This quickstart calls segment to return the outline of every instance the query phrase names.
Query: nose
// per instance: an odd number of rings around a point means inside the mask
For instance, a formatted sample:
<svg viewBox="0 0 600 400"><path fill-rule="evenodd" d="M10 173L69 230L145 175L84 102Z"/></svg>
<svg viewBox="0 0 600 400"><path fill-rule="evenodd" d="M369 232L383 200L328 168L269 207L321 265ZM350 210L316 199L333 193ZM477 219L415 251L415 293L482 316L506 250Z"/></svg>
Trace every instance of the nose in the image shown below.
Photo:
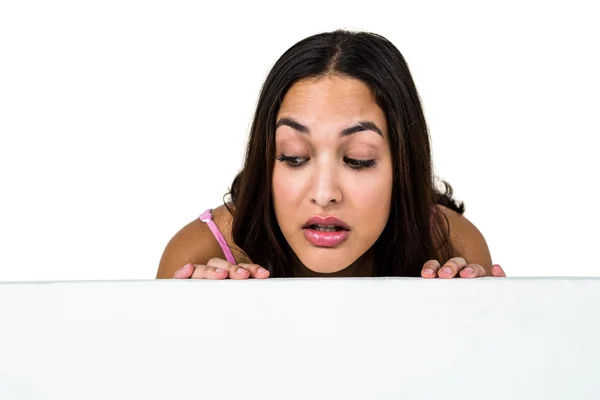
<svg viewBox="0 0 600 400"><path fill-rule="evenodd" d="M312 177L311 188L309 194L309 196L311 203L324 207L341 202L342 198L342 193L334 166L322 165L316 167Z"/></svg>

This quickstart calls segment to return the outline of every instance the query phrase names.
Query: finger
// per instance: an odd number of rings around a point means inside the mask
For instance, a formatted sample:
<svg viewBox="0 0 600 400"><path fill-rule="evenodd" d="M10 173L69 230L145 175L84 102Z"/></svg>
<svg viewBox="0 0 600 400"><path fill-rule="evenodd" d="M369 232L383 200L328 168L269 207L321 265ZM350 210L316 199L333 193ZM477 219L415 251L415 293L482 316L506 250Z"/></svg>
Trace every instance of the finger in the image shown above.
<svg viewBox="0 0 600 400"><path fill-rule="evenodd" d="M245 269L250 273L250 277L258 279L264 279L269 277L270 273L268 270L259 265L255 264L249 264L241 263L238 265Z"/></svg>
<svg viewBox="0 0 600 400"><path fill-rule="evenodd" d="M457 275L460 270L464 268L467 264L464 258L460 257L454 257L447 261L438 272L438 277L447 279L449 278L453 278Z"/></svg>
<svg viewBox="0 0 600 400"><path fill-rule="evenodd" d="M423 266L421 273L422 278L437 278L437 273L438 271L441 267L440 263L436 260L428 260Z"/></svg>
<svg viewBox="0 0 600 400"><path fill-rule="evenodd" d="M477 264L468 264L462 269L461 269L459 273L461 278L470 278L483 277L487 275L486 271L481 265Z"/></svg>
<svg viewBox="0 0 600 400"><path fill-rule="evenodd" d="M173 274L173 279L186 279L190 278L190 277L194 271L194 269L193 264L189 263L175 271L174 276Z"/></svg>
<svg viewBox="0 0 600 400"><path fill-rule="evenodd" d="M205 265L194 265L194 271L190 279L217 279L215 280L226 279L228 276L228 271L223 269L216 268Z"/></svg>
<svg viewBox="0 0 600 400"><path fill-rule="evenodd" d="M500 265L496 264L495 263L492 267L492 276L495 277L506 277L506 275L504 271Z"/></svg>
<svg viewBox="0 0 600 400"><path fill-rule="evenodd" d="M238 265L234 265L227 261L219 258L212 258L207 262L207 266L213 267L219 269L226 270L230 279L249 279L250 275L249 271L246 270Z"/></svg>

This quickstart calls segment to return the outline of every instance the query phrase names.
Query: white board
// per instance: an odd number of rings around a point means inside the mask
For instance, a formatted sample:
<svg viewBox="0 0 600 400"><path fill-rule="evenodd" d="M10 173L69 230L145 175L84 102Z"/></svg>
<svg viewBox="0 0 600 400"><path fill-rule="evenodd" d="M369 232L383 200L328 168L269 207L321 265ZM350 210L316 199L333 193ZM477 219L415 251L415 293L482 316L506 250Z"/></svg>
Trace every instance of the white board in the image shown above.
<svg viewBox="0 0 600 400"><path fill-rule="evenodd" d="M0 283L0 399L316 399L600 399L600 279L533 279L521 278L462 280L428 280L404 278L380 279L272 279L261 281L129 281L26 283Z"/></svg>

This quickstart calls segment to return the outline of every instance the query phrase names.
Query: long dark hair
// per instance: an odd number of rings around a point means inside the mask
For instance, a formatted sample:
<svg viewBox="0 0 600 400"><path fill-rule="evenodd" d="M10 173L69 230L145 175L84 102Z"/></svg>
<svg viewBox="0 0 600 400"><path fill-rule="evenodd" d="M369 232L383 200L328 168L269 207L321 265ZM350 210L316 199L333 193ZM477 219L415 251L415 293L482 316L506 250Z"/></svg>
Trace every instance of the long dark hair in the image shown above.
<svg viewBox="0 0 600 400"><path fill-rule="evenodd" d="M463 214L464 204L457 204L452 198L452 188L446 181L443 193L437 190L432 170L430 139L419 96L408 67L402 55L396 47L384 37L371 33L339 30L309 37L297 43L284 53L271 69L261 90L251 129L243 168L233 181L230 192L230 204L225 204L233 216L232 234L235 244L243 250L252 261L269 269L272 277L293 277L291 250L278 226L273 207L271 187L275 156L275 130L276 116L285 94L294 83L304 79L325 76L331 74L360 80L369 86L386 117L393 164L393 185L389 219L385 228L375 244L374 276L419 276L423 263L431 258L443 262L455 255L449 240L448 225L444 215L436 210L435 204L441 204Z"/></svg>

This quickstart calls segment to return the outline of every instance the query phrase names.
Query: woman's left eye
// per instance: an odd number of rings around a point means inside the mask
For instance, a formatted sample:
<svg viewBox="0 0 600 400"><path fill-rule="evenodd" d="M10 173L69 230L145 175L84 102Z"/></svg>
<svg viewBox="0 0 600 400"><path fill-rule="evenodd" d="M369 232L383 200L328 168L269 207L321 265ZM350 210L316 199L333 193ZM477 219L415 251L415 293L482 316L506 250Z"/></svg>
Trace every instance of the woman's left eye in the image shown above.
<svg viewBox="0 0 600 400"><path fill-rule="evenodd" d="M372 167L376 165L376 161L374 160L361 160L353 159L345 157L344 160L348 166L355 169L359 169L368 168Z"/></svg>

